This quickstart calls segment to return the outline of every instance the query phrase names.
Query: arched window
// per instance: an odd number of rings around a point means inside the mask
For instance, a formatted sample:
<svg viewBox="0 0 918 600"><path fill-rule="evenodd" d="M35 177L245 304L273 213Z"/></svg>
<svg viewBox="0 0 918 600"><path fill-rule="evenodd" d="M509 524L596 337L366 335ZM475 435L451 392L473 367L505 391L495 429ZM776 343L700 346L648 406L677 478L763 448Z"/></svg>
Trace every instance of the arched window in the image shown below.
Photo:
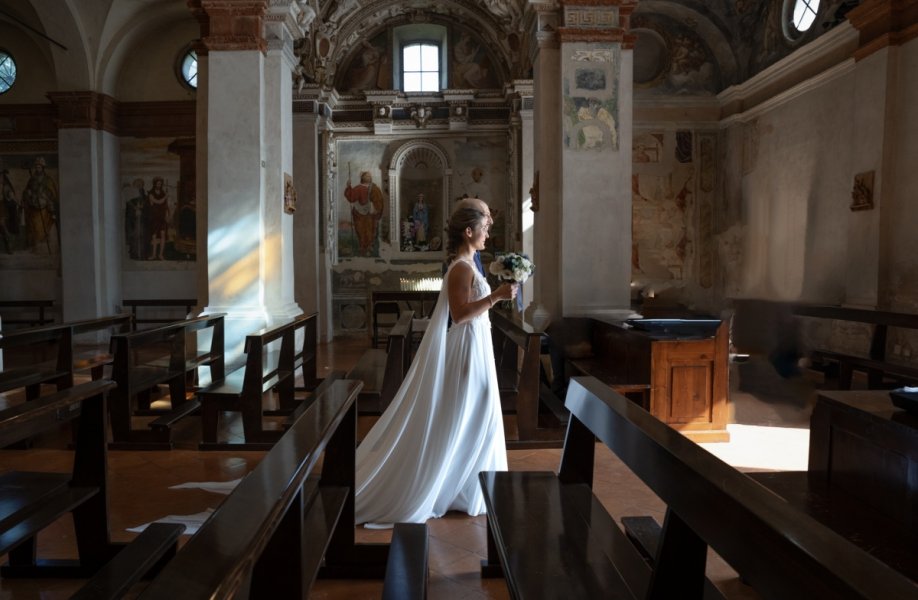
<svg viewBox="0 0 918 600"><path fill-rule="evenodd" d="M197 89L197 67L198 65L196 51L193 49L188 49L183 55L179 66L179 70L182 82L193 89Z"/></svg>
<svg viewBox="0 0 918 600"><path fill-rule="evenodd" d="M820 0L785 0L784 5L784 31L789 40L795 41L799 39L802 35L812 27L817 16L820 4Z"/></svg>
<svg viewBox="0 0 918 600"><path fill-rule="evenodd" d="M431 23L398 26L393 29L392 64L395 87L405 92L437 92L447 87L447 30L445 26Z"/></svg>
<svg viewBox="0 0 918 600"><path fill-rule="evenodd" d="M413 43L402 47L402 90L406 92L437 92L440 88L440 64L439 47L432 43Z"/></svg>
<svg viewBox="0 0 918 600"><path fill-rule="evenodd" d="M12 86L15 81L17 73L16 64L12 56L4 50L0 49L0 94L7 92Z"/></svg>

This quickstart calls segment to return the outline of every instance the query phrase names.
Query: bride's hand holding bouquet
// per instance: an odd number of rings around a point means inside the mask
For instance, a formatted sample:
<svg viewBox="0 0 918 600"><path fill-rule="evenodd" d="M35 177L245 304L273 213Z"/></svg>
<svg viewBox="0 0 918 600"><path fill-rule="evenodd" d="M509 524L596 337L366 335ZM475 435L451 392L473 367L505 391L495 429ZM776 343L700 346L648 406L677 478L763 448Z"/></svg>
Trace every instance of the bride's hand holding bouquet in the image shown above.
<svg viewBox="0 0 918 600"><path fill-rule="evenodd" d="M516 297L517 301L517 308L522 312L522 296L518 294L519 286L527 281L534 271L534 265L526 254L513 253L496 254L495 260L489 265L489 272L503 281L510 282L502 285L498 288L498 292L509 286L513 292L505 299L510 300Z"/></svg>

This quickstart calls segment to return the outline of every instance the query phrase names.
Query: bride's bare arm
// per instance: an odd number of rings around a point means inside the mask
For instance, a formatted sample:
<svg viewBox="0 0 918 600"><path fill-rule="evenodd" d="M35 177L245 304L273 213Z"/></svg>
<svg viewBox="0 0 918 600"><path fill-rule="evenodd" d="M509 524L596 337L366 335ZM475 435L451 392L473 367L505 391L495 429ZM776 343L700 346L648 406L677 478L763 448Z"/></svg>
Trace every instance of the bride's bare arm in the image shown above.
<svg viewBox="0 0 918 600"><path fill-rule="evenodd" d="M503 284L490 294L479 300L471 301L472 287L474 276L471 266L466 263L461 263L452 268L448 274L447 287L449 302L450 312L453 323L461 323L472 319L487 311L498 301L504 299L512 299L516 288L516 284Z"/></svg>

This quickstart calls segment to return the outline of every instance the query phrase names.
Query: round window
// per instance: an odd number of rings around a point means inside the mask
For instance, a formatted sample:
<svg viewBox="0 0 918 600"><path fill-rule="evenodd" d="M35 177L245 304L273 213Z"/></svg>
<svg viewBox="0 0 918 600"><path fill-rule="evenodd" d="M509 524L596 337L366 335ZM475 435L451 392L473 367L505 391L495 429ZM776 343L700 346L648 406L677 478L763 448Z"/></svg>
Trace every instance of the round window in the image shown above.
<svg viewBox="0 0 918 600"><path fill-rule="evenodd" d="M783 25L785 36L792 41L796 41L813 26L817 16L820 4L820 0L785 0L783 14Z"/></svg>
<svg viewBox="0 0 918 600"><path fill-rule="evenodd" d="M17 72L16 64L12 56L4 50L0 49L0 94L7 92L12 86L16 80Z"/></svg>
<svg viewBox="0 0 918 600"><path fill-rule="evenodd" d="M180 73L183 82L192 88L197 88L197 67L198 65L196 51L190 48L183 56L180 66Z"/></svg>

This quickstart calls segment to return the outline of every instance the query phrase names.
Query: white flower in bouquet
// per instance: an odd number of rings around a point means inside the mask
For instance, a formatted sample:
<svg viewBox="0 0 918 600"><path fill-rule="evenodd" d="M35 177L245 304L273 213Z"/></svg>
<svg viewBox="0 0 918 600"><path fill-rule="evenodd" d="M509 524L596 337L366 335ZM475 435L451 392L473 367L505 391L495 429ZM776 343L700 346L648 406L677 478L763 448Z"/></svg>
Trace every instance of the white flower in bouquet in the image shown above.
<svg viewBox="0 0 918 600"><path fill-rule="evenodd" d="M490 264L489 269L490 273L495 275L501 280L517 282L522 284L534 273L534 265L528 257L528 256L515 253L507 253L505 254L497 254L494 261Z"/></svg>

